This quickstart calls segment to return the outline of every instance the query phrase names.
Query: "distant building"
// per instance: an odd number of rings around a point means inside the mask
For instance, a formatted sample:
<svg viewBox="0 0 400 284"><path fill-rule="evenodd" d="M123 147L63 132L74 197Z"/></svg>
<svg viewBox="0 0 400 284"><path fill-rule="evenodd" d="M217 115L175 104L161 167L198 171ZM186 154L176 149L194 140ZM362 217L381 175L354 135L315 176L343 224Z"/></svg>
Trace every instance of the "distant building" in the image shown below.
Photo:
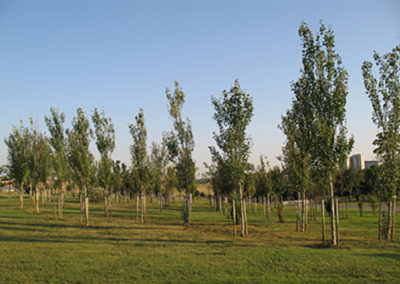
<svg viewBox="0 0 400 284"><path fill-rule="evenodd" d="M349 157L349 168L355 169L357 170L361 170L365 169L365 160L364 155L360 154L356 154Z"/></svg>
<svg viewBox="0 0 400 284"><path fill-rule="evenodd" d="M372 168L370 167L378 165L378 162L376 161L365 161L365 169Z"/></svg>

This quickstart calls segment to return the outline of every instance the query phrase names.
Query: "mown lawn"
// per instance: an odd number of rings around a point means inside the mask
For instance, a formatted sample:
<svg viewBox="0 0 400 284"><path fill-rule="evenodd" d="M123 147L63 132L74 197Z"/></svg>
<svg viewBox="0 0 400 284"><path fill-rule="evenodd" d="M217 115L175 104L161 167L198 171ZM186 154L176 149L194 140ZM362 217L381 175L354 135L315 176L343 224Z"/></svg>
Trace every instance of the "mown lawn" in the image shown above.
<svg viewBox="0 0 400 284"><path fill-rule="evenodd" d="M112 218L103 218L102 203L90 204L91 227L87 228L79 226L79 204L70 198L66 204L65 220L53 220L50 206L42 207L40 216L35 214L27 199L24 212L18 209L18 200L16 196L9 198L3 192L0 196L0 283L33 283L38 282L59 283L165 283L187 283L274 283L278 282L293 283L329 283L333 282L352 283L378 282L400 283L400 247L399 236L392 242L377 242L377 219L367 209L360 218L357 210L350 210L350 219L341 219L341 242L337 249L321 245L321 218L310 222L308 233L295 232L294 209L285 207L285 223L278 223L275 210L269 222L264 219L260 206L255 214L252 208L249 213L249 235L248 239L233 238L230 221L211 208L207 200L195 201L192 214L192 227L184 232L181 223L181 205L179 201L159 214L156 201L148 204L148 223L143 225L135 223L135 203L113 204Z"/></svg>

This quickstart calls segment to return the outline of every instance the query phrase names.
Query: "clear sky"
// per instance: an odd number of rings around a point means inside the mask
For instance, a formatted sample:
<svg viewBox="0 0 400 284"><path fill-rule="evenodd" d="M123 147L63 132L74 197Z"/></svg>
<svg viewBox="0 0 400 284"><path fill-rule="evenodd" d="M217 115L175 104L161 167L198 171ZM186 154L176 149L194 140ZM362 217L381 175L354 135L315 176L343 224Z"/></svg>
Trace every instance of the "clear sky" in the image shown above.
<svg viewBox="0 0 400 284"><path fill-rule="evenodd" d="M144 108L148 132L148 145L153 141L160 141L162 131L172 130L172 122L168 117L165 87L174 88L174 79L179 81L186 95L184 114L192 121L195 143L194 157L201 173L205 162L211 161L208 146L213 145L212 132L216 130L210 96L219 96L224 89L229 89L236 78L254 98L255 114L248 131L253 140L251 160L257 164L260 154L267 155L272 165L278 165L276 157L281 154L284 137L278 127L282 115L290 106L293 95L289 84L298 78L301 65L301 44L297 28L305 20L315 32L319 28L320 20L334 28L336 40L336 47L350 76L347 116L349 134L353 134L356 142L353 153L363 153L367 159L374 159L372 144L377 129L371 122L372 109L363 87L361 68L362 61L371 60L374 49L381 54L389 51L400 42L400 1L375 0L311 1L282 0L278 1L199 1L192 0L170 1L100 1L79 0L61 1L0 1L0 87L1 109L0 132L0 164L7 163L7 150L3 140L21 119L28 125L28 117L33 117L41 129L45 132L44 116L50 114L49 107L54 106L67 114L66 128L80 105L91 114L95 107L104 108L107 115L112 117L116 127L116 148L113 158L130 164L129 146L132 142L128 129L140 107Z"/></svg>

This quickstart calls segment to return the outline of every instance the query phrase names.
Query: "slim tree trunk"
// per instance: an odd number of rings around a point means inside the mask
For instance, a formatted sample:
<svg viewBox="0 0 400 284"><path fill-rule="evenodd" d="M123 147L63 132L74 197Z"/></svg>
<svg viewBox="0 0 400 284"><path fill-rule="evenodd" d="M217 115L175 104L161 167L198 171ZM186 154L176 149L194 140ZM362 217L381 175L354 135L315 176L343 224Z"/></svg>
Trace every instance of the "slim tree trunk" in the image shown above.
<svg viewBox="0 0 400 284"><path fill-rule="evenodd" d="M53 218L56 219L57 219L56 205L55 194L53 186L52 185L51 192L51 198L53 213Z"/></svg>
<svg viewBox="0 0 400 284"><path fill-rule="evenodd" d="M219 193L218 197L219 199L219 210L221 216L223 214L222 209L222 197Z"/></svg>
<svg viewBox="0 0 400 284"><path fill-rule="evenodd" d="M233 229L234 237L236 237L236 215L235 200L236 199L232 198L232 209L233 225Z"/></svg>
<svg viewBox="0 0 400 284"><path fill-rule="evenodd" d="M300 216L300 194L301 193L297 192L298 198L296 204L296 232L300 231L299 230Z"/></svg>
<svg viewBox="0 0 400 284"><path fill-rule="evenodd" d="M228 217L228 197L226 196L224 196L224 202L225 216Z"/></svg>
<svg viewBox="0 0 400 284"><path fill-rule="evenodd" d="M270 193L268 193L267 196L267 213L268 219L271 215L271 206Z"/></svg>
<svg viewBox="0 0 400 284"><path fill-rule="evenodd" d="M329 178L330 193L331 205L331 228L331 244L337 246L336 233L335 216L334 191L332 175L330 173Z"/></svg>
<svg viewBox="0 0 400 284"><path fill-rule="evenodd" d="M345 208L346 212L346 219L348 219L349 218L348 213L348 198L346 198L346 210Z"/></svg>
<svg viewBox="0 0 400 284"><path fill-rule="evenodd" d="M142 190L140 194L141 204L142 202L141 206L142 204L141 209L141 224L144 224L144 194Z"/></svg>
<svg viewBox="0 0 400 284"><path fill-rule="evenodd" d="M39 208L40 196L40 190L37 185L36 187L35 185L35 192L34 190L35 196L35 211L38 215L40 212Z"/></svg>
<svg viewBox="0 0 400 284"><path fill-rule="evenodd" d="M325 226L325 202L323 198L321 200L321 206L322 222L322 241L325 242L326 238L326 236L325 231L326 233Z"/></svg>
<svg viewBox="0 0 400 284"><path fill-rule="evenodd" d="M391 200L389 200L387 204L387 216L385 227L385 240L389 240L390 239L391 229L390 231L391 227L390 229L391 221Z"/></svg>
<svg viewBox="0 0 400 284"><path fill-rule="evenodd" d="M86 220L85 224L87 228L89 225L89 199L87 190L85 187L85 222Z"/></svg>
<svg viewBox="0 0 400 284"><path fill-rule="evenodd" d="M336 236L337 244L339 244L339 199L338 196L335 200L336 210Z"/></svg>
<svg viewBox="0 0 400 284"><path fill-rule="evenodd" d="M139 219L140 203L140 198L139 193L136 193L136 223L139 223Z"/></svg>
<svg viewBox="0 0 400 284"><path fill-rule="evenodd" d="M381 240L382 238L382 202L380 197L379 199L379 214L378 221L379 219L378 224L379 227L378 232L378 240Z"/></svg>
<svg viewBox="0 0 400 284"><path fill-rule="evenodd" d="M306 230L306 205L305 198L305 194L303 191L302 196L302 200L301 205L302 203L301 210L302 208L301 218L302 222L301 223L301 232L305 232Z"/></svg>
<svg viewBox="0 0 400 284"><path fill-rule="evenodd" d="M85 203L84 197L85 199L84 195L84 192L81 192L80 195L80 223L83 227L84 223L84 206L85 208L84 201Z"/></svg>
<svg viewBox="0 0 400 284"><path fill-rule="evenodd" d="M264 217L266 218L267 217L266 206L266 197L264 196L262 196L263 208Z"/></svg>
<svg viewBox="0 0 400 284"><path fill-rule="evenodd" d="M24 208L23 200L24 192L24 183L22 183L20 187L19 194L19 207L22 211Z"/></svg>
<svg viewBox="0 0 400 284"><path fill-rule="evenodd" d="M245 202L243 197L242 190L242 186L240 182L239 187L239 196L240 200L241 218L241 237L245 237L245 224L244 209L244 205L243 203Z"/></svg>
<svg viewBox="0 0 400 284"><path fill-rule="evenodd" d="M394 197L392 203L393 212L392 213L391 232L391 236L390 239L393 240L394 240L395 234L395 223L396 207L396 197Z"/></svg>
<svg viewBox="0 0 400 284"><path fill-rule="evenodd" d="M248 234L248 225L247 214L246 203L244 199L244 217L245 231L245 235L247 238ZM249 210L251 210L250 204L249 206Z"/></svg>
<svg viewBox="0 0 400 284"><path fill-rule="evenodd" d="M107 204L108 206L107 197L107 193L105 193L104 198L104 217L108 217L108 213Z"/></svg>

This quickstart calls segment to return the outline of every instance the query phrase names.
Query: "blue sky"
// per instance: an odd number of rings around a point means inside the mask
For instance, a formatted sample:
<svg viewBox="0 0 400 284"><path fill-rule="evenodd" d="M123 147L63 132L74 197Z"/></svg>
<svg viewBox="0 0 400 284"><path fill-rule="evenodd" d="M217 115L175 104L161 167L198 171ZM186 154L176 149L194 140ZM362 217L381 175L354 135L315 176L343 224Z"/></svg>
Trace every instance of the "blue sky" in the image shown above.
<svg viewBox="0 0 400 284"><path fill-rule="evenodd" d="M95 107L104 108L107 115L112 117L116 127L117 146L113 157L130 164L129 146L132 142L128 129L140 107L144 108L148 131L148 143L161 140L161 132L172 128L172 122L168 117L165 87L173 88L174 80L179 80L187 98L183 113L192 121L195 143L194 157L201 173L204 162L210 162L208 146L213 145L212 132L216 130L216 124L212 119L213 111L210 100L211 95L218 96L237 79L254 98L255 114L248 131L253 140L251 161L258 163L259 154L267 155L272 165L278 164L276 157L280 155L284 137L277 126L283 113L289 108L293 96L289 84L298 78L301 65L301 44L297 28L305 20L315 32L319 28L320 20L334 28L336 40L336 47L350 76L347 115L349 134L353 134L356 142L353 153L364 153L367 159L374 159L372 143L377 130L371 121L371 107L363 87L361 65L364 60L371 60L374 49L381 54L390 51L400 40L400 1L373 1L297 1L293 0L269 1L167 1L73 1L2 1L0 3L0 95L2 108L0 126L0 164L6 164L7 149L3 142L12 129L22 119L27 125L29 117L33 117L42 130L46 130L43 118L52 105L66 113L68 129L78 107L83 106L90 115Z"/></svg>

